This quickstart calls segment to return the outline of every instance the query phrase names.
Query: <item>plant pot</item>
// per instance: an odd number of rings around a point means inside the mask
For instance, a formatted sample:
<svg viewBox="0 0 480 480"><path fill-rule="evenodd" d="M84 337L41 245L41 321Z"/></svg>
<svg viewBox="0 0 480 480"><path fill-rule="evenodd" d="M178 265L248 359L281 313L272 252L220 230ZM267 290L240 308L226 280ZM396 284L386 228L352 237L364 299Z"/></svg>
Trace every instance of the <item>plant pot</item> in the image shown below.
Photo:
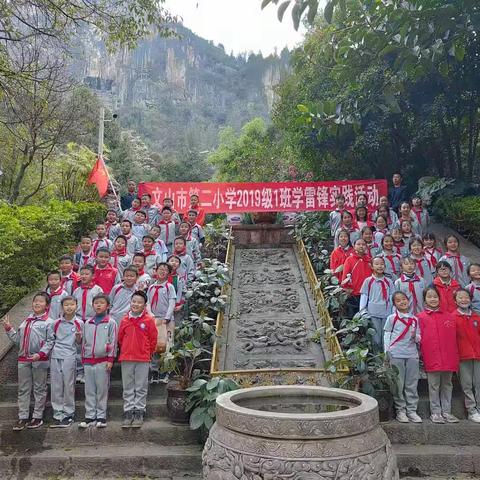
<svg viewBox="0 0 480 480"><path fill-rule="evenodd" d="M167 386L167 410L170 421L175 424L188 424L190 417L190 413L186 411L186 403L188 391L180 388L177 381L172 381Z"/></svg>
<svg viewBox="0 0 480 480"><path fill-rule="evenodd" d="M277 214L276 212L253 212L255 213L251 213L251 217L254 224L276 224Z"/></svg>
<svg viewBox="0 0 480 480"><path fill-rule="evenodd" d="M374 396L378 403L379 417L380 422L388 422L394 418L394 406L393 397L390 390L376 390Z"/></svg>

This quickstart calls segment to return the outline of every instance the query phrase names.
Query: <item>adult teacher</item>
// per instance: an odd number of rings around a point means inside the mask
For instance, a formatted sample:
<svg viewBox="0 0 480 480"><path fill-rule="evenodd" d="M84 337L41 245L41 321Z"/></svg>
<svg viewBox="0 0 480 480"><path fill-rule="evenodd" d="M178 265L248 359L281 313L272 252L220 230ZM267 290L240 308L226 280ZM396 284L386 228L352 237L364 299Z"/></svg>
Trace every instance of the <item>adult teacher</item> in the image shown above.
<svg viewBox="0 0 480 480"><path fill-rule="evenodd" d="M402 181L403 179L401 173L393 173L392 179L393 187L389 187L388 196L389 204L391 209L398 213L398 210L402 202L408 202L409 198L407 188L405 185L402 185Z"/></svg>
<svg viewBox="0 0 480 480"><path fill-rule="evenodd" d="M131 208L133 199L137 197L136 184L134 181L130 180L127 184L127 192L121 196L121 207L122 211L124 211L130 208Z"/></svg>

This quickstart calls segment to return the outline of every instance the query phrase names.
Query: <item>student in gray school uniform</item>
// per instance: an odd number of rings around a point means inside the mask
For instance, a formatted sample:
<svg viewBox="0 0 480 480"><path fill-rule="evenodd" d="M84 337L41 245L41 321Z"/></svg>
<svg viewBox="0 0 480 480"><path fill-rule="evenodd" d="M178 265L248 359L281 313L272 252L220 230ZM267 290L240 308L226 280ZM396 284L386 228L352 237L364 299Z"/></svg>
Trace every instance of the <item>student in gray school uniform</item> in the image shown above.
<svg viewBox="0 0 480 480"><path fill-rule="evenodd" d="M480 313L480 263L473 263L468 267L468 272L471 282L466 286L466 290L469 291L470 295L472 299L472 310L476 312L476 313Z"/></svg>
<svg viewBox="0 0 480 480"><path fill-rule="evenodd" d="M402 273L398 279L394 283L395 290L402 291L408 297L410 304L410 310L414 315L424 310L423 295L425 285L424 280L415 273L415 269L416 265L413 259L408 257L402 259L401 263Z"/></svg>
<svg viewBox="0 0 480 480"><path fill-rule="evenodd" d="M25 428L34 429L42 426L47 393L47 376L49 364L49 357L53 344L52 320L48 317L48 309L50 302L50 296L45 292L39 292L34 296L32 304L32 312L20 325L16 331L11 324L8 316L4 317L3 324L7 335L12 342L19 347L18 358L18 420L13 427L13 431L19 431ZM34 404L33 418L29 421L30 413L30 400L33 388Z"/></svg>
<svg viewBox="0 0 480 480"><path fill-rule="evenodd" d="M107 236L113 243L117 237L121 234L121 228L118 222L118 215L116 211L112 209L110 209L107 211L105 224L107 233Z"/></svg>
<svg viewBox="0 0 480 480"><path fill-rule="evenodd" d="M147 235L143 237L142 241L144 249L140 252L143 253L145 260L145 264L144 268L146 273L153 277L155 271L158 264L162 263L162 256L158 254L154 248L155 238L151 235Z"/></svg>
<svg viewBox="0 0 480 480"><path fill-rule="evenodd" d="M50 367L51 381L51 400L53 411L53 417L56 422L50 425L51 428L63 428L68 427L73 424L75 411L75 390L77 345L81 342L83 322L76 319L77 300L71 296L63 298L61 304L63 311L62 316L53 322L53 327L54 345L52 350Z"/></svg>
<svg viewBox="0 0 480 480"><path fill-rule="evenodd" d="M176 231L177 227L175 223L172 219L172 212L170 208L164 207L161 214L162 218L158 223L160 230L159 238L163 241L170 255L173 251L173 243L176 236Z"/></svg>
<svg viewBox="0 0 480 480"><path fill-rule="evenodd" d="M167 332L170 323L173 319L176 302L176 292L174 286L168 282L168 278L171 272L171 267L166 263L160 263L156 269L157 279L155 283L149 286L147 293L149 308L156 321L159 325L165 325ZM158 354L152 355L151 370L151 376L150 383L167 382L168 380L166 375L160 376L159 367L159 358Z"/></svg>
<svg viewBox="0 0 480 480"><path fill-rule="evenodd" d="M382 349L383 335L383 327L387 317L392 313L392 306L391 299L393 291L393 282L384 275L385 269L385 262L383 257L378 256L373 259L372 264L372 275L364 280L360 292L360 302L359 311L365 311L369 314L376 333L372 340Z"/></svg>
<svg viewBox="0 0 480 480"><path fill-rule="evenodd" d="M69 295L62 287L62 282L61 273L58 271L52 271L47 274L47 281L48 285L45 291L50 297L49 313L49 317L54 320L60 317L62 311L61 306L61 300Z"/></svg>
<svg viewBox="0 0 480 480"><path fill-rule="evenodd" d="M151 357L156 349L158 331L153 317L146 310L147 296L144 291L136 291L132 297L129 311L121 320L118 337L118 343L120 351L119 360L121 364L124 407L124 420L121 428L140 428L143 423L143 419L146 409L146 401L148 389L148 375Z"/></svg>
<svg viewBox="0 0 480 480"><path fill-rule="evenodd" d="M84 322L90 318L95 314L93 307L93 298L97 295L104 292L101 287L93 283L94 267L90 265L86 265L80 269L80 283L76 290L74 291L73 296L77 301L77 316Z"/></svg>
<svg viewBox="0 0 480 480"><path fill-rule="evenodd" d="M152 204L152 198L150 194L146 193L141 195L141 211L144 211L146 215L146 220L149 225L152 226L158 223L160 216L158 207Z"/></svg>
<svg viewBox="0 0 480 480"><path fill-rule="evenodd" d="M110 312L110 317L114 319L119 326L121 319L129 312L131 300L133 293L137 290L136 286L138 278L138 273L136 267L130 266L124 270L122 282L114 286L110 294L110 301L111 305Z"/></svg>
<svg viewBox="0 0 480 480"><path fill-rule="evenodd" d="M126 248L128 254L133 257L134 254L142 249L142 244L140 239L133 235L132 230L132 222L126 219L121 222L121 234L127 239L127 243Z"/></svg>
<svg viewBox="0 0 480 480"><path fill-rule="evenodd" d="M419 362L418 346L420 342L420 333L419 322L409 309L409 298L402 292L398 291L393 294L392 300L395 308L395 312L388 317L384 327L384 340L385 352L388 356L391 364L397 368L399 373L393 394L397 420L402 423L421 423L422 420L417 413L418 398Z"/></svg>
<svg viewBox="0 0 480 480"><path fill-rule="evenodd" d="M93 300L94 316L85 322L83 331L82 344L82 360L85 371L85 420L79 424L80 429L91 426L102 428L107 426L107 408L110 374L116 353L117 331L117 324L108 314L108 309L110 305L109 297L104 294L97 294Z"/></svg>
<svg viewBox="0 0 480 480"><path fill-rule="evenodd" d="M174 248L173 255L177 256L181 260L181 264L178 270L178 275L182 277L186 284L190 284L194 280L195 276L196 268L193 260L187 252L186 246L186 242L185 238L180 236L175 239L174 244Z"/></svg>
<svg viewBox="0 0 480 480"><path fill-rule="evenodd" d="M109 262L113 267L117 269L117 276L116 281L117 283L121 281L123 277L123 272L132 262L132 256L128 254L126 246L127 244L127 239L124 235L119 235L116 239L114 243L114 248L111 254Z"/></svg>

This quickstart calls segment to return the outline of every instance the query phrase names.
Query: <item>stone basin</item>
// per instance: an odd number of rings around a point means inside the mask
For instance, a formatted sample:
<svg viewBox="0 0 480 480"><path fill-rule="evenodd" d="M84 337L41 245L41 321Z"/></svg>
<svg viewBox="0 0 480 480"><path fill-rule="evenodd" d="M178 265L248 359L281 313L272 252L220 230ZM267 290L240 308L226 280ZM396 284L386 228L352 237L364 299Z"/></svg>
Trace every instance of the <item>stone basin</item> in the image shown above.
<svg viewBox="0 0 480 480"><path fill-rule="evenodd" d="M205 445L203 456L204 480L398 480L398 471L389 440L379 424L377 401L372 397L356 392L324 387L292 385L248 388L220 395L217 399L217 418Z"/></svg>

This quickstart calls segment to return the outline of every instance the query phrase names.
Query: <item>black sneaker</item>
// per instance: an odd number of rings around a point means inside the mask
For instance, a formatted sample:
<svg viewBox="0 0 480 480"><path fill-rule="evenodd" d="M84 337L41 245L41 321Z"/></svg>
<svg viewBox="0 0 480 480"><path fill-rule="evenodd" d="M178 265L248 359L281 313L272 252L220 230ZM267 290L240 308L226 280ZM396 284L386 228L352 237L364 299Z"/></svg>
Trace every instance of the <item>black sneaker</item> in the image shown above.
<svg viewBox="0 0 480 480"><path fill-rule="evenodd" d="M71 426L74 422L74 418L72 417L65 417L61 422L60 428L66 428Z"/></svg>
<svg viewBox="0 0 480 480"><path fill-rule="evenodd" d="M153 371L150 373L149 384L155 384L159 383L159 379L160 373L157 371Z"/></svg>
<svg viewBox="0 0 480 480"><path fill-rule="evenodd" d="M107 426L107 422L106 419L97 419L96 426L98 428L105 428Z"/></svg>
<svg viewBox="0 0 480 480"><path fill-rule="evenodd" d="M28 420L23 419L19 419L14 425L13 427L13 431L20 431L25 429L28 423Z"/></svg>
<svg viewBox="0 0 480 480"><path fill-rule="evenodd" d="M96 419L85 418L85 420L79 423L79 428L80 428L84 429L89 427L90 426L95 426L96 424Z"/></svg>
<svg viewBox="0 0 480 480"><path fill-rule="evenodd" d="M43 424L43 420L41 419L34 418L27 424L27 428L30 429L35 429L41 427Z"/></svg>
<svg viewBox="0 0 480 480"><path fill-rule="evenodd" d="M122 423L121 428L130 428L132 425L134 411L128 411L124 413L124 419Z"/></svg>
<svg viewBox="0 0 480 480"><path fill-rule="evenodd" d="M62 426L62 420L54 419L53 424L52 422L49 426L49 428L61 428Z"/></svg>
<svg viewBox="0 0 480 480"><path fill-rule="evenodd" d="M135 411L133 415L133 420L131 426L133 428L141 428L143 424L143 412L141 411Z"/></svg>

